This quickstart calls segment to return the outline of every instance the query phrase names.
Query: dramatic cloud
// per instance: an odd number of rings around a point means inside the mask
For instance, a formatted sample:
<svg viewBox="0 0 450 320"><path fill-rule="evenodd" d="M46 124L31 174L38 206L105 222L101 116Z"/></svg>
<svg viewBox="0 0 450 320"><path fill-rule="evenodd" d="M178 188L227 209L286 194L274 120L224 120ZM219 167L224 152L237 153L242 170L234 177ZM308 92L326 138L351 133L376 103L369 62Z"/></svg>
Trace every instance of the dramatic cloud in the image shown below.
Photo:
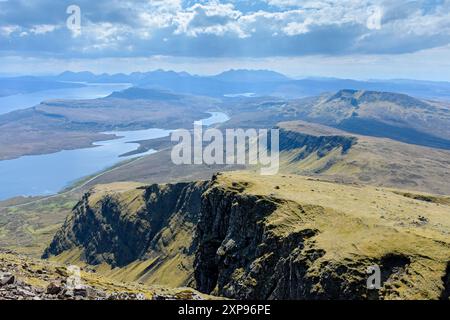
<svg viewBox="0 0 450 320"><path fill-rule="evenodd" d="M80 0L76 2L81 8L81 34L76 35L66 27L66 9L73 1L35 0L0 1L0 54L7 55L13 53L40 56L62 56L70 58L87 57L142 57L152 55L165 55L191 57L241 57L302 56L314 54L332 55L365 54L388 54L411 53L426 49L442 47L450 44L450 0L399 0L395 1L373 0L257 0L200 1L166 0Z"/></svg>

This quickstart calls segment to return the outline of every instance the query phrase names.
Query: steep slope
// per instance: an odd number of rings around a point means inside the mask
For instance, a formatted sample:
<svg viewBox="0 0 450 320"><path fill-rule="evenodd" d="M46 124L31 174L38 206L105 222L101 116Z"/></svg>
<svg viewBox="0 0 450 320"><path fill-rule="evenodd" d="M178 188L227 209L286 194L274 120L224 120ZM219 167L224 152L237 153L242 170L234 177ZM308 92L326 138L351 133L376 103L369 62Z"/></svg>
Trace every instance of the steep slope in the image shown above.
<svg viewBox="0 0 450 320"><path fill-rule="evenodd" d="M289 121L275 124L280 128L280 147L281 153L280 172L312 176L320 176L334 181L353 182L389 187L402 188L425 192L441 194L450 194L450 151L404 143L390 139L365 136L348 132L327 126L301 121ZM130 165L110 173L106 174L92 182L91 186L99 183L104 184L120 181L137 181L148 184L159 183L189 181L200 179L207 179L216 171L242 170L245 166L222 166L192 165L173 166L171 160L171 144L169 139L163 139L154 143L142 143L146 150L153 148L162 151L143 158ZM257 129L260 124L257 119L253 118L248 121L246 117L241 115L223 125L222 129L238 127L244 122L251 128L254 124ZM263 122L263 127L269 127L270 123Z"/></svg>
<svg viewBox="0 0 450 320"><path fill-rule="evenodd" d="M232 172L215 175L210 182L174 185L156 185L119 191L114 187L103 186L103 191L93 192L86 196L56 236L45 255L58 255L55 260L68 261L69 256L96 265L98 272L122 279L168 284L175 278L196 287L201 291L231 298L248 299L429 299L448 298L448 264L450 260L450 208L448 198L373 187L337 184L293 175L264 177L248 172ZM381 270L382 289L368 290L366 283L368 277L367 268L378 264Z"/></svg>
<svg viewBox="0 0 450 320"><path fill-rule="evenodd" d="M200 197L207 183L181 183L173 185L155 185L130 189L122 184L100 186L85 195L81 201L74 208L73 215L68 218L44 254L44 258L66 252L58 260L62 262L82 262L99 266L105 274L113 275L120 280L138 280L145 283L155 283L176 286L186 285L192 282L192 272L191 268L193 259L192 236L200 210ZM110 270L118 267L124 270Z"/></svg>
<svg viewBox="0 0 450 320"><path fill-rule="evenodd" d="M280 143L279 147L282 152L289 152L293 150L298 150L296 157L292 160L297 161L303 160L313 154L317 155L318 159L324 157L335 150L339 148L340 154L345 155L357 142L357 138L351 135L341 134L317 134L306 132L302 132L299 130L292 130L292 125L290 128L289 123L285 124L289 129L288 131L282 127L280 129Z"/></svg>

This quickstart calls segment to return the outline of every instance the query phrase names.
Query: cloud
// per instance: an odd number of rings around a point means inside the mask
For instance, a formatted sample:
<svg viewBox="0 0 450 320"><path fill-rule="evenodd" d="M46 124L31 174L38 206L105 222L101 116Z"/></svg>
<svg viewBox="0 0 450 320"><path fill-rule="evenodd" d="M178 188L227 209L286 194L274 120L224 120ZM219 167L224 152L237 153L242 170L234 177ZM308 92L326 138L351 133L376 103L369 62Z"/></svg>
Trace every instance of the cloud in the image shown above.
<svg viewBox="0 0 450 320"><path fill-rule="evenodd" d="M298 56L316 54L334 55L353 54L394 54L415 52L426 49L441 47L450 44L450 0L399 0L394 2L381 0L329 0L325 1L307 0L230 0L226 1L212 0L201 1L175 0L81 0L77 1L82 13L82 34L75 39L65 25L67 17L66 9L73 1L38 0L34 1L17 0L0 3L0 54L9 54L13 52L31 55L54 55L72 57L125 57L157 55L166 55L200 57L247 57Z"/></svg>
<svg viewBox="0 0 450 320"><path fill-rule="evenodd" d="M13 33L19 31L21 28L19 26L15 25L2 25L4 26L0 26L0 35L2 35L4 37L8 37Z"/></svg>
<svg viewBox="0 0 450 320"><path fill-rule="evenodd" d="M223 4L217 1L212 1L205 4L200 4L198 3L189 8L184 12L177 13L174 23L178 26L174 34L186 34L187 36L196 37L202 34L207 34L219 36L223 36L226 34L234 35L240 38L244 38L247 36L241 28L239 20L242 15L240 11L236 10L232 4Z"/></svg>
<svg viewBox="0 0 450 320"><path fill-rule="evenodd" d="M43 25L36 25L31 28L30 27L30 32L37 35L42 34L44 34L55 31L59 26L55 25L41 24Z"/></svg>

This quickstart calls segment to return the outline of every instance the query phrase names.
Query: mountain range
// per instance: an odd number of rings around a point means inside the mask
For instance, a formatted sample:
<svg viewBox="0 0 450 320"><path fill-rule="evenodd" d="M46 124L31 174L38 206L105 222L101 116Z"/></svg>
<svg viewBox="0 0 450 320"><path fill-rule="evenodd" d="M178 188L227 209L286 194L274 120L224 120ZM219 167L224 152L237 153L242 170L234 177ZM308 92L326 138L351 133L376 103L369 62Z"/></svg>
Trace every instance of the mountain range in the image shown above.
<svg viewBox="0 0 450 320"><path fill-rule="evenodd" d="M226 95L252 93L260 96L303 97L316 95L326 92L333 92L346 89L382 91L389 91L407 94L423 98L441 98L450 99L450 83L444 82L396 79L392 80L357 80L330 78L314 78L294 79L273 71L263 70L231 70L212 76L206 76L192 75L186 72L180 72L157 70L148 72L136 72L129 74L103 74L97 75L90 72L65 72L47 79L58 81L92 82L107 83L131 83L136 86L142 87L163 89L181 93L219 97Z"/></svg>
<svg viewBox="0 0 450 320"><path fill-rule="evenodd" d="M450 99L450 82L444 82L394 79L390 80L358 80L331 78L304 78L294 79L277 72L266 70L236 70L232 69L216 75L208 76L193 75L186 72L181 72L158 70L146 72L135 72L128 74L121 73L115 74L96 74L87 71L79 72L66 71L58 75L52 76L0 77L0 96L54 89L81 87L86 84L105 83L129 83L135 86L144 88L157 89L179 93L223 98L224 96L233 97L242 95L265 96L276 96L286 98L295 98L319 95L325 92L334 92L346 89L377 91L391 91L428 99Z"/></svg>

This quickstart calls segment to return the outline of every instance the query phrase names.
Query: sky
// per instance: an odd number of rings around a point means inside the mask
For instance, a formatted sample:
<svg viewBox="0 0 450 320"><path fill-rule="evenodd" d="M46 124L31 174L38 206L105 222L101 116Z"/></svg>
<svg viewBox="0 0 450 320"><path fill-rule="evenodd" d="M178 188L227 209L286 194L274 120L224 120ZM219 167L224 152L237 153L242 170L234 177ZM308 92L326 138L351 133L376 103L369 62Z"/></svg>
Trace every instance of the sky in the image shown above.
<svg viewBox="0 0 450 320"><path fill-rule="evenodd" d="M200 1L178 0L0 0L0 74L42 74L57 73L66 70L78 71L87 70L97 73L147 71L161 68L200 74L213 74L232 68L269 69L281 72L293 77L334 77L359 79L406 78L450 81L450 0L324 0L212 0Z"/></svg>

